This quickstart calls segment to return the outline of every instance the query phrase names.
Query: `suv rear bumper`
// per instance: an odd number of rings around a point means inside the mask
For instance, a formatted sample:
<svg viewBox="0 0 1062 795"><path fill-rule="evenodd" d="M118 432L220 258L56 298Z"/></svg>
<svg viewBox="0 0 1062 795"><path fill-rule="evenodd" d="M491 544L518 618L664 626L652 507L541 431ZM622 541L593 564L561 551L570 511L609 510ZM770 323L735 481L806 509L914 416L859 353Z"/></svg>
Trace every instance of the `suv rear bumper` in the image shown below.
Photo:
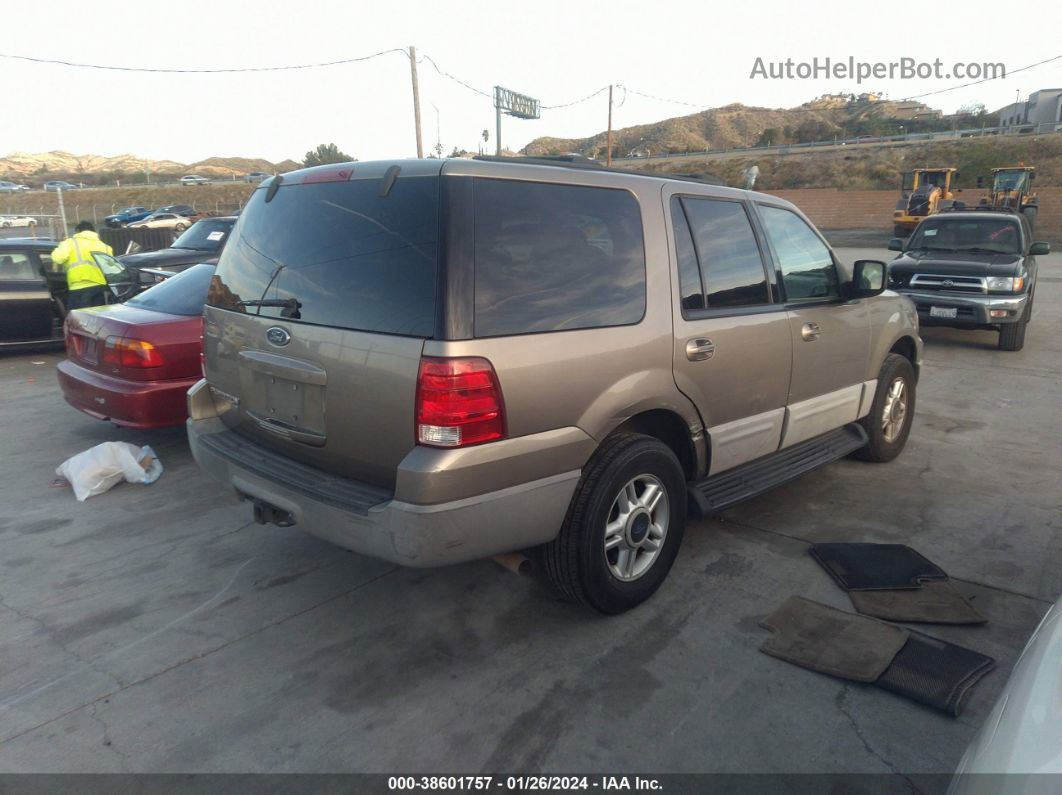
<svg viewBox="0 0 1062 795"><path fill-rule="evenodd" d="M431 567L463 562L528 548L550 541L559 531L581 473L576 470L471 497L437 504L419 505L398 500L387 491L308 467L265 449L227 429L219 418L187 420L190 447L198 465L215 478L230 483L241 497L262 502L291 515L295 524L306 532L355 552L411 567Z"/></svg>
<svg viewBox="0 0 1062 795"><path fill-rule="evenodd" d="M993 326L1016 322L1022 318L1028 299L1028 293L1017 295L966 295L951 293L898 289L897 292L910 298L915 304L918 311L920 324L925 326L940 325L960 327L967 326ZM933 306L944 308L955 308L958 310L956 319L946 319L930 317L930 308ZM1003 317L991 317L990 310L1006 311L1007 315Z"/></svg>

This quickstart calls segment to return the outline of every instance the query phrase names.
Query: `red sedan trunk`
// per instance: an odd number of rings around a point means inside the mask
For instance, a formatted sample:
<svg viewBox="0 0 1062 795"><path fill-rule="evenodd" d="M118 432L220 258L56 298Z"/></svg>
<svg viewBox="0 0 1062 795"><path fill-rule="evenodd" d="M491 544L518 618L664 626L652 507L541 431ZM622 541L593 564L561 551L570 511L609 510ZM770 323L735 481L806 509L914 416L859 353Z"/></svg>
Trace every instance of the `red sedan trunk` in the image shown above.
<svg viewBox="0 0 1062 795"><path fill-rule="evenodd" d="M136 297L131 304L121 304L71 311L66 320L65 336L68 358L58 366L58 377L65 398L70 405L92 416L118 425L139 428L156 428L183 424L187 417L186 392L201 376L202 320L201 315L175 314L145 307L153 302ZM142 294L145 299L155 290L169 286L164 283Z"/></svg>

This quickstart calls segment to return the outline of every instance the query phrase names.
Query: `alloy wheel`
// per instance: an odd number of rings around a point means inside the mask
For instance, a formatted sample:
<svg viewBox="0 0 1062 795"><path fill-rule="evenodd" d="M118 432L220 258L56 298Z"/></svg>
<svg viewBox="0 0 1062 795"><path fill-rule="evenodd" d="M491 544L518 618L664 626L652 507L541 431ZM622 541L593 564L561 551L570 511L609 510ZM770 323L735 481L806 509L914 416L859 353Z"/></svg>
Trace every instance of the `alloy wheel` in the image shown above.
<svg viewBox="0 0 1062 795"><path fill-rule="evenodd" d="M611 573L616 579L626 582L637 580L649 570L660 555L668 530L670 515L668 495L663 483L655 476L647 473L631 478L615 497L607 517L604 536L604 549L606 562Z"/></svg>

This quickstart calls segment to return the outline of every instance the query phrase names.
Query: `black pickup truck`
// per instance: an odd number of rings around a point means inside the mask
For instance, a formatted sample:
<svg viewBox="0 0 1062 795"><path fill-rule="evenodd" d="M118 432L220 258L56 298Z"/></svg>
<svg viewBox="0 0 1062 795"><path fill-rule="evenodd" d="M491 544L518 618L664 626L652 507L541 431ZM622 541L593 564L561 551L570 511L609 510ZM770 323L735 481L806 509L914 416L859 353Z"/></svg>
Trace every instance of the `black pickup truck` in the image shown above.
<svg viewBox="0 0 1062 795"><path fill-rule="evenodd" d="M169 248L152 251L122 255L117 258L133 275L135 279L143 288L163 280L169 275L185 270L199 263L216 264L236 220L235 216L201 218L179 236Z"/></svg>
<svg viewBox="0 0 1062 795"><path fill-rule="evenodd" d="M1037 277L1036 256L1050 253L1049 243L1032 241L1031 229L1025 217L1015 213L994 211L955 211L931 215L920 222L906 243L897 237L890 241L889 249L902 252L889 266L889 287L908 296L916 305L921 326L941 325L959 328L999 330L999 349L1018 352L1024 346L1025 330L1031 318Z"/></svg>

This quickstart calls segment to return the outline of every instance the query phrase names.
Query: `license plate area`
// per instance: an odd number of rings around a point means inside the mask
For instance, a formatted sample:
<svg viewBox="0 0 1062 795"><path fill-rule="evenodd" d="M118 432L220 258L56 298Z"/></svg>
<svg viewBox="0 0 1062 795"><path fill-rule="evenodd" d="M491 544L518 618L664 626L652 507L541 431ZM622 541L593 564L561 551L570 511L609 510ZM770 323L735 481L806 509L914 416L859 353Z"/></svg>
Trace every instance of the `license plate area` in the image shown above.
<svg viewBox="0 0 1062 795"><path fill-rule="evenodd" d="M98 345L99 341L96 337L78 333L74 333L72 336L76 356L87 363L94 365L98 364Z"/></svg>
<svg viewBox="0 0 1062 795"><path fill-rule="evenodd" d="M251 398L248 407L258 418L275 421L289 427L316 434L324 434L324 413L325 387L259 372L254 372L252 378Z"/></svg>
<svg viewBox="0 0 1062 795"><path fill-rule="evenodd" d="M943 307L931 306L929 312L929 316L934 318L949 319L956 319L958 311L956 307Z"/></svg>

